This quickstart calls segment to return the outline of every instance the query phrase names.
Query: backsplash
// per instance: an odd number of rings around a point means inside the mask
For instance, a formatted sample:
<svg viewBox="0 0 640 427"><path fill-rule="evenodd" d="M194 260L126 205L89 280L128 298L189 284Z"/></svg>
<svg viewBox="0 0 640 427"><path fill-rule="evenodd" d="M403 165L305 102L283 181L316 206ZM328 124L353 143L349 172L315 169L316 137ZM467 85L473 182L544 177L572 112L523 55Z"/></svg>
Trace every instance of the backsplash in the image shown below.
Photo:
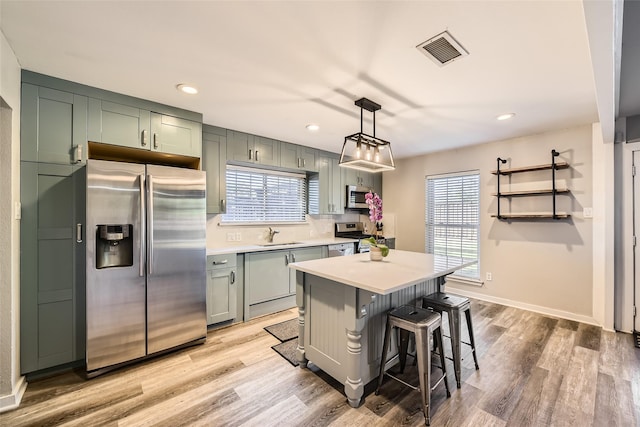
<svg viewBox="0 0 640 427"><path fill-rule="evenodd" d="M340 215L306 215L306 222L297 224L231 225L220 225L222 215L207 215L207 247L211 249L233 246L243 246L267 243L268 228L271 227L280 232L274 236L274 242L285 242L334 237L334 222L363 221L368 220L367 217L354 213Z"/></svg>

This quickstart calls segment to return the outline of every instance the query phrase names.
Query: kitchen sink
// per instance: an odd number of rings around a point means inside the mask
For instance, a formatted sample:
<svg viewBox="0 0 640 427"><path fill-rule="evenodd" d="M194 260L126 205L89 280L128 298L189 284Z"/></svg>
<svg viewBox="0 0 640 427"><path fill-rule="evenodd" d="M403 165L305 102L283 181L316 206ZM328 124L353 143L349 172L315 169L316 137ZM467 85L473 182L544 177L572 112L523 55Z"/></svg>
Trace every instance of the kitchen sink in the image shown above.
<svg viewBox="0 0 640 427"><path fill-rule="evenodd" d="M298 244L302 243L293 241L291 242L277 242L261 244L259 246L265 247L272 246L281 246Z"/></svg>

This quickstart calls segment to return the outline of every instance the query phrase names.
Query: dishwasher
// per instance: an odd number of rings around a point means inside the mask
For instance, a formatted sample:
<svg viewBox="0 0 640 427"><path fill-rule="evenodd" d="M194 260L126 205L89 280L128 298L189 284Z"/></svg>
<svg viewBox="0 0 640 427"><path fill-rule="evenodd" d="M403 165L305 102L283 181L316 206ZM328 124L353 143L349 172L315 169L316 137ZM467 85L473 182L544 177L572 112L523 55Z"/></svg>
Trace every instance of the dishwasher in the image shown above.
<svg viewBox="0 0 640 427"><path fill-rule="evenodd" d="M354 255L354 243L341 243L339 244L334 244L328 245L328 257L344 256L349 255Z"/></svg>

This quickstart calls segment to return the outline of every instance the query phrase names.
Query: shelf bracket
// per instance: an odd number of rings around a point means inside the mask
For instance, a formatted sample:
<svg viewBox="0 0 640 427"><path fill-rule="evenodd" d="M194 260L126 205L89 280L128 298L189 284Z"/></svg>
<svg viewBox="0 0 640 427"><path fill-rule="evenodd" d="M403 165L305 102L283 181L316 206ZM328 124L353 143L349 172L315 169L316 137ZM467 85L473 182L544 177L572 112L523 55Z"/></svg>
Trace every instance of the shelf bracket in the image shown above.
<svg viewBox="0 0 640 427"><path fill-rule="evenodd" d="M555 158L559 156L560 153L553 149L551 151L551 160L552 182L552 199L553 215L553 219L559 219L556 212L556 192L557 194L556 185L556 173Z"/></svg>
<svg viewBox="0 0 640 427"><path fill-rule="evenodd" d="M500 175L501 177L500 168L500 164L504 164L508 161L505 159L501 159L499 156L497 159L497 217L500 221L502 219L501 215L500 206L501 201L500 184Z"/></svg>

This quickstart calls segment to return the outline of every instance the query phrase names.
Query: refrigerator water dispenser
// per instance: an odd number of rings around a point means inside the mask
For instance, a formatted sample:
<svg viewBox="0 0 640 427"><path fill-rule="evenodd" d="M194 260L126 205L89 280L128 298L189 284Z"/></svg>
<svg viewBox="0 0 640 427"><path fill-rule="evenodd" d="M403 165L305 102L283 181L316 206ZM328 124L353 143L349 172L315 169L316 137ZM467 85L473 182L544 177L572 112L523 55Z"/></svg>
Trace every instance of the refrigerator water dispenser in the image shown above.
<svg viewBox="0 0 640 427"><path fill-rule="evenodd" d="M104 225L97 225L96 230L96 268L99 269L115 267L127 267L133 265L133 241L132 224L108 224Z"/></svg>

